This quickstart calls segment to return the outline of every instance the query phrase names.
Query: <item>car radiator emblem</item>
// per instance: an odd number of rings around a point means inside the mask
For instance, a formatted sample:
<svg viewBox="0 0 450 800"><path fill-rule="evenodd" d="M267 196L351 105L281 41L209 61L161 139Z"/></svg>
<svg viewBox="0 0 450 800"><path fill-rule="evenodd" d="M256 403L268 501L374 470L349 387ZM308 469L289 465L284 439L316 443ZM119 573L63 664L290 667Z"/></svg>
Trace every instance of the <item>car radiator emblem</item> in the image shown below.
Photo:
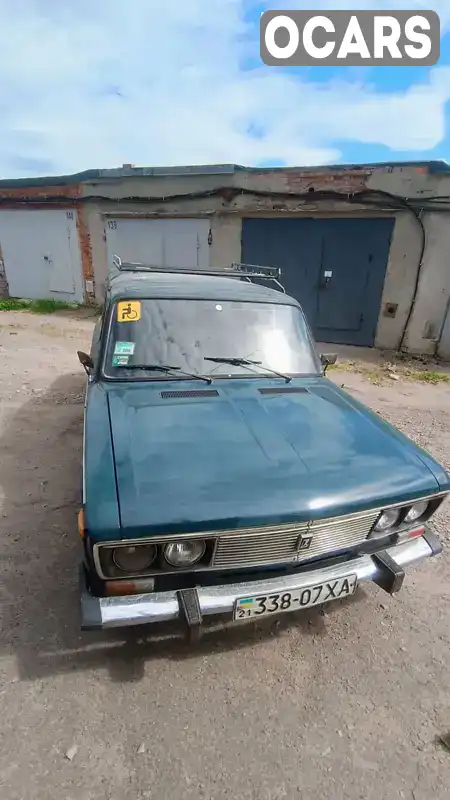
<svg viewBox="0 0 450 800"><path fill-rule="evenodd" d="M310 547L313 537L312 535L301 535L298 540L297 542L297 546L296 547L298 552L306 550L308 550Z"/></svg>

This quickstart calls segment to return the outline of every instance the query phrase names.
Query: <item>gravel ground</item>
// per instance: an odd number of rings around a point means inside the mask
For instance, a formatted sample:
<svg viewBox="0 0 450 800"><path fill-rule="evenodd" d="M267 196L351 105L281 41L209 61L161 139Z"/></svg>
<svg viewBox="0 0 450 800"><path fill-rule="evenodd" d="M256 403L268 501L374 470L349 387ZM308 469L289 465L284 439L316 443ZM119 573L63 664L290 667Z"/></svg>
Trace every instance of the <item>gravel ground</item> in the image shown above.
<svg viewBox="0 0 450 800"><path fill-rule="evenodd" d="M80 633L77 592L78 538L75 515L79 499L84 375L74 351L88 347L93 319L60 315L40 317L23 312L0 313L1 503L1 603L0 676L2 723L0 735L0 797L9 800L135 800L139 798L265 800L292 798L347 800L447 800L450 795L450 754L436 743L436 736L450 730L450 566L447 554L408 574L403 591L394 600L373 586L359 590L354 599L260 624L210 631L198 647L190 649L169 630L151 632ZM450 465L450 387L421 385L400 380L391 386L375 386L357 374L333 372L333 377L432 452L448 469ZM449 503L436 520L437 531L448 541Z"/></svg>

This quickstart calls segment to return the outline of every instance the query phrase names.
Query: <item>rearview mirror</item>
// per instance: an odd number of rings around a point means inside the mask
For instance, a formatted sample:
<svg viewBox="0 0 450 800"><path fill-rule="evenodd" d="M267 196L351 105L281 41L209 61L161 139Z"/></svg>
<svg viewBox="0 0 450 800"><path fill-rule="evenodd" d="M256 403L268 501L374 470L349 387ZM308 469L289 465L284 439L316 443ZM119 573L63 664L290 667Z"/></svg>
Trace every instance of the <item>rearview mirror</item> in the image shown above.
<svg viewBox="0 0 450 800"><path fill-rule="evenodd" d="M80 362L84 368L87 374L89 375L89 370L94 368L94 363L90 355L82 351L77 351L77 355Z"/></svg>
<svg viewBox="0 0 450 800"><path fill-rule="evenodd" d="M320 357L321 362L324 367L324 372L326 372L327 367L333 365L335 365L337 360L337 354L321 354Z"/></svg>

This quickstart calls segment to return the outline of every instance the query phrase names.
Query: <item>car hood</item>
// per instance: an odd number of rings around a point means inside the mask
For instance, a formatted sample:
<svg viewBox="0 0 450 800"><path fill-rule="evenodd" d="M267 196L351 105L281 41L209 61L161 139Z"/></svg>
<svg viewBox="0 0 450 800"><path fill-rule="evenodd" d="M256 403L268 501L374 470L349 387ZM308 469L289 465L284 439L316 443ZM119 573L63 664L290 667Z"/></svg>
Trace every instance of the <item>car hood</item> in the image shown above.
<svg viewBox="0 0 450 800"><path fill-rule="evenodd" d="M171 382L166 385L151 382L121 387L117 384L107 389L121 523L124 536L142 535L143 531L160 533L278 523L337 515L405 500L439 490L431 458L409 440L325 378L287 384L279 381L244 380L218 381L211 387L200 388L198 383Z"/></svg>

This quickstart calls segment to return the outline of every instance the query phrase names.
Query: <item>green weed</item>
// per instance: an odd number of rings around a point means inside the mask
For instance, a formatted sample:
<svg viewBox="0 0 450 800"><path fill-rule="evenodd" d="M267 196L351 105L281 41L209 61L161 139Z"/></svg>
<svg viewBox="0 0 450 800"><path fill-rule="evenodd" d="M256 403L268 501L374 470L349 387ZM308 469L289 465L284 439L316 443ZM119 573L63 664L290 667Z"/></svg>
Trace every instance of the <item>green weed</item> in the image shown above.
<svg viewBox="0 0 450 800"><path fill-rule="evenodd" d="M445 373L440 373L431 371L411 370L407 370L407 377L413 380L436 384L442 382L448 382L450 379L450 375Z"/></svg>
<svg viewBox="0 0 450 800"><path fill-rule="evenodd" d="M43 299L29 300L17 298L6 298L0 301L0 311L4 311L27 310L33 313L47 314L62 310L79 308L78 304L69 303L64 301L52 299Z"/></svg>

